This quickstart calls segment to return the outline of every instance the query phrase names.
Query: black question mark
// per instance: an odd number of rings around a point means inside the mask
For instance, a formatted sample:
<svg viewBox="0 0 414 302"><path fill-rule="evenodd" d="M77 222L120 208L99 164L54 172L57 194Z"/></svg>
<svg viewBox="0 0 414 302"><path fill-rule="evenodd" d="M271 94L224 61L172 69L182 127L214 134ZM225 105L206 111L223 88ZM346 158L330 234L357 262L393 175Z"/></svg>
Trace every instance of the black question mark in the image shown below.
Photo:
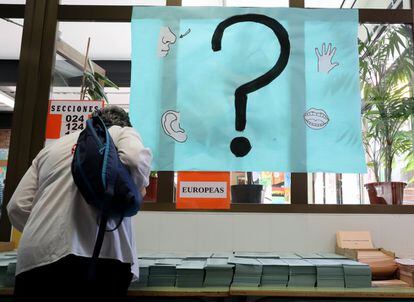
<svg viewBox="0 0 414 302"><path fill-rule="evenodd" d="M280 55L275 65L268 71L266 73L255 79L238 87L235 91L235 110L236 112L235 127L237 131L244 131L246 124L247 93L248 94L260 89L269 84L282 73L288 63L290 52L290 46L289 35L283 26L276 20L265 15L257 14L246 14L233 16L223 21L219 24L214 32L212 39L212 48L215 52L221 50L221 41L223 36L224 30L228 27L241 22L254 22L262 24L272 29L280 44ZM237 137L232 140L230 147L233 154L237 157L243 157L248 154L252 147L249 140L245 137Z"/></svg>

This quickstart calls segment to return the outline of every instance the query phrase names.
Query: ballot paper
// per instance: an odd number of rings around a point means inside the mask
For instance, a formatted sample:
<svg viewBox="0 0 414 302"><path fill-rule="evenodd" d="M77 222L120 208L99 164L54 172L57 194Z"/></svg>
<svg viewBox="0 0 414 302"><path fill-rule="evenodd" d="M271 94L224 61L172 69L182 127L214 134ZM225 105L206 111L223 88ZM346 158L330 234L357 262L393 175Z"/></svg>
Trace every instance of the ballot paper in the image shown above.
<svg viewBox="0 0 414 302"><path fill-rule="evenodd" d="M8 251L10 252L1 252L0 255L0 286L9 287L10 287L14 286L15 274L17 259L17 252L12 252Z"/></svg>
<svg viewBox="0 0 414 302"><path fill-rule="evenodd" d="M309 253L303 252L296 252L295 254L303 259L319 259L324 257L319 254L317 253L307 252Z"/></svg>
<svg viewBox="0 0 414 302"><path fill-rule="evenodd" d="M200 252L196 253L192 252L191 253L187 253L184 255L184 259L187 260L205 260L209 258L214 254L210 252Z"/></svg>
<svg viewBox="0 0 414 302"><path fill-rule="evenodd" d="M283 259L289 266L289 278L288 287L314 287L316 283L316 266L308 261L301 259Z"/></svg>
<svg viewBox="0 0 414 302"><path fill-rule="evenodd" d="M149 266L149 271L148 286L175 286L176 278L176 266L182 262L182 259L172 258L166 259L160 259L156 260L154 264Z"/></svg>
<svg viewBox="0 0 414 302"><path fill-rule="evenodd" d="M234 264L228 263L227 259L219 258L211 258L206 260L205 273L204 287L225 287L230 286L233 279Z"/></svg>
<svg viewBox="0 0 414 302"><path fill-rule="evenodd" d="M337 254L336 253L326 252L319 252L316 254L318 254L323 257L321 258L328 259L349 259L346 256Z"/></svg>
<svg viewBox="0 0 414 302"><path fill-rule="evenodd" d="M366 264L351 260L338 260L342 265L344 270L345 286L347 288L367 288L371 287L372 274L370 266Z"/></svg>
<svg viewBox="0 0 414 302"><path fill-rule="evenodd" d="M130 288L139 288L146 287L148 286L149 274L149 269L151 265L155 265L156 260L152 259L138 259L139 273L139 277L138 281L132 282L131 283Z"/></svg>
<svg viewBox="0 0 414 302"><path fill-rule="evenodd" d="M232 286L241 286L258 287L260 284L262 272L262 264L258 260L251 258L232 257L227 261L230 263L235 264L235 269L233 281Z"/></svg>
<svg viewBox="0 0 414 302"><path fill-rule="evenodd" d="M279 257L281 259L302 259L302 257L298 256L296 253L292 252L275 252Z"/></svg>
<svg viewBox="0 0 414 302"><path fill-rule="evenodd" d="M277 286L286 287L288 283L289 275L289 265L283 260L279 259L261 258L256 259L263 265L261 282L261 286Z"/></svg>
<svg viewBox="0 0 414 302"><path fill-rule="evenodd" d="M345 283L344 270L342 265L340 261L329 259L307 259L307 261L315 265L317 273L317 287L340 287L345 288Z"/></svg>
<svg viewBox="0 0 414 302"><path fill-rule="evenodd" d="M189 287L187 288L196 287L202 287L204 280L204 268L206 263L204 260L200 261L191 261L185 260L176 265L176 271L177 275L176 282L176 287Z"/></svg>
<svg viewBox="0 0 414 302"><path fill-rule="evenodd" d="M279 256L277 253L273 252L253 252L239 251L235 251L234 254L235 257L248 258L255 258L253 259L260 258L279 258Z"/></svg>
<svg viewBox="0 0 414 302"><path fill-rule="evenodd" d="M234 253L232 252L216 252L218 253L213 253L213 254L211 258L218 258L227 259L231 257L234 257Z"/></svg>

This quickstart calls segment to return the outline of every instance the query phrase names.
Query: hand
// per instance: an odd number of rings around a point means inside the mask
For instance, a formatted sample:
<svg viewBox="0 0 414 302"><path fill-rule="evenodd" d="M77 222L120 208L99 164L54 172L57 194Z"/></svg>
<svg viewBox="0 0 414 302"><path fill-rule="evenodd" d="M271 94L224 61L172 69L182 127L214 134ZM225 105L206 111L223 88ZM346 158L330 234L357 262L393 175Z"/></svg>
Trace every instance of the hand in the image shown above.
<svg viewBox="0 0 414 302"><path fill-rule="evenodd" d="M318 59L318 72L326 73L327 74L334 68L340 64L336 62L332 63L333 56L335 55L336 51L336 47L335 47L331 50L332 45L329 42L327 50L325 43L323 43L322 48L322 53L320 53L318 48L315 48L315 52Z"/></svg>

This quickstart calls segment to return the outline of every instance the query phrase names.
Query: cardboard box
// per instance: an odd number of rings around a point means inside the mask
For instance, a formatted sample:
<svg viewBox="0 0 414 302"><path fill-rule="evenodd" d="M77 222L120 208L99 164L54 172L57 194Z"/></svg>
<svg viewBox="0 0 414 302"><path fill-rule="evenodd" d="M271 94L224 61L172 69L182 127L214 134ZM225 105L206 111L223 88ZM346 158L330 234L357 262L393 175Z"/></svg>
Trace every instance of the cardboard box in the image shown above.
<svg viewBox="0 0 414 302"><path fill-rule="evenodd" d="M343 255L351 259L370 265L372 272L372 278L380 280L394 278L398 267L394 260L395 258L395 254L382 248L375 248L372 242L371 236L369 232L346 232L340 231L337 232L336 253Z"/></svg>
<svg viewBox="0 0 414 302"><path fill-rule="evenodd" d="M369 231L338 231L336 235L337 239L337 245L339 248L348 249L373 249L374 247L373 243L372 242L371 236Z"/></svg>

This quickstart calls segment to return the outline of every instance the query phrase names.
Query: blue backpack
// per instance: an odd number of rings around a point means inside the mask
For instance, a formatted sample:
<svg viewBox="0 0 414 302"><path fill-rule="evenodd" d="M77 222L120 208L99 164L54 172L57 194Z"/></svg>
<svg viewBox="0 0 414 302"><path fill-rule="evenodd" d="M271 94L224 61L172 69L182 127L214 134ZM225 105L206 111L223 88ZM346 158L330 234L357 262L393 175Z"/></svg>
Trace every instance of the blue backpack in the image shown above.
<svg viewBox="0 0 414 302"><path fill-rule="evenodd" d="M120 160L118 154L116 147L102 119L98 115L87 120L85 129L80 133L75 150L71 168L74 181L86 202L99 210L100 216L99 229L92 257L92 267L96 265L96 260L99 256L103 241L108 218L112 218L119 219L119 223L112 231L118 228L124 217L129 217L135 215L139 210L142 201L142 197L131 176L128 170Z"/></svg>

